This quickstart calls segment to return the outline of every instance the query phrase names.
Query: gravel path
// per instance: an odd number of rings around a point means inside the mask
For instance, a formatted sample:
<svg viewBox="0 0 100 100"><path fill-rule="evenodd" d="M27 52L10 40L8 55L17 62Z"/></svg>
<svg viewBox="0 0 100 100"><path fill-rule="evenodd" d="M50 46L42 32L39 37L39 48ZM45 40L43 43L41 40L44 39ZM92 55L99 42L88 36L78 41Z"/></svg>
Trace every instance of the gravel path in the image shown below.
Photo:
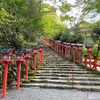
<svg viewBox="0 0 100 100"><path fill-rule="evenodd" d="M100 100L100 92L99 94L97 93L93 93L85 92L70 90L64 90L54 89L50 89L34 88L21 88L21 89L17 91L17 90L10 91L6 97L2 99L0 97L0 100Z"/></svg>

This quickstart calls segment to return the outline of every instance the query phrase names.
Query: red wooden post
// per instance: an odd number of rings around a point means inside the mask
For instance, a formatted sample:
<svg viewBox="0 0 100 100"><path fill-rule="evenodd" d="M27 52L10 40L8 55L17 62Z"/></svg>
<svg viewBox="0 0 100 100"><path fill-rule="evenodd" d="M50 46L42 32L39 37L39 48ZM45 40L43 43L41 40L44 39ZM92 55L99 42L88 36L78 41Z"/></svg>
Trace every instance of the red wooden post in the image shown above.
<svg viewBox="0 0 100 100"><path fill-rule="evenodd" d="M60 42L59 49L60 50L59 53L60 55L62 50L61 44Z"/></svg>
<svg viewBox="0 0 100 100"><path fill-rule="evenodd" d="M68 58L70 61L70 47L68 47Z"/></svg>
<svg viewBox="0 0 100 100"><path fill-rule="evenodd" d="M91 64L92 66L91 56L91 52L89 52L89 60L90 68L92 67Z"/></svg>
<svg viewBox="0 0 100 100"><path fill-rule="evenodd" d="M64 48L63 47L64 52L63 50L63 56L66 57L66 55L67 43L65 42L63 42Z"/></svg>
<svg viewBox="0 0 100 100"><path fill-rule="evenodd" d="M25 52L25 56L24 57L26 60L26 80L28 80L28 74L29 64L29 60L31 57L30 53L32 52L32 49L26 49Z"/></svg>
<svg viewBox="0 0 100 100"><path fill-rule="evenodd" d="M34 59L33 63L34 67L34 73L36 73L36 54L38 54L39 48L38 46L34 46L33 49Z"/></svg>
<svg viewBox="0 0 100 100"><path fill-rule="evenodd" d="M39 53L39 64L41 67L42 63L42 48L40 48Z"/></svg>
<svg viewBox="0 0 100 100"><path fill-rule="evenodd" d="M54 39L54 50L56 53L56 41Z"/></svg>
<svg viewBox="0 0 100 100"><path fill-rule="evenodd" d="M63 52L62 54L65 58L65 45L63 43Z"/></svg>
<svg viewBox="0 0 100 100"><path fill-rule="evenodd" d="M78 50L78 62L80 65L82 61L81 54L81 50Z"/></svg>
<svg viewBox="0 0 100 100"><path fill-rule="evenodd" d="M21 67L21 62L19 60L18 64L17 75L17 87L16 87L18 91L20 88L20 79Z"/></svg>
<svg viewBox="0 0 100 100"><path fill-rule="evenodd" d="M42 47L41 58L41 66L43 63L43 56L44 46Z"/></svg>
<svg viewBox="0 0 100 100"><path fill-rule="evenodd" d="M60 53L60 42L59 44L59 55Z"/></svg>
<svg viewBox="0 0 100 100"><path fill-rule="evenodd" d="M64 49L64 57L66 57L66 46Z"/></svg>
<svg viewBox="0 0 100 100"><path fill-rule="evenodd" d="M63 44L63 55L65 58L65 46Z"/></svg>
<svg viewBox="0 0 100 100"><path fill-rule="evenodd" d="M97 72L97 59L98 58L94 57L94 68Z"/></svg>
<svg viewBox="0 0 100 100"><path fill-rule="evenodd" d="M57 43L57 53L59 52L58 49L59 51L58 41Z"/></svg>
<svg viewBox="0 0 100 100"><path fill-rule="evenodd" d="M73 47L73 59L74 63L76 59L76 54L75 47Z"/></svg>
<svg viewBox="0 0 100 100"><path fill-rule="evenodd" d="M16 89L19 90L20 88L20 81L21 69L21 63L24 62L23 55L24 57L24 51L22 50L17 50L16 54L17 58L16 57L17 67L18 67L17 70L17 82Z"/></svg>
<svg viewBox="0 0 100 100"><path fill-rule="evenodd" d="M11 56L14 52L14 49L10 49L12 48L8 49L2 49L0 52L1 54L2 52L2 58L0 62L4 63L4 67L3 80L2 93L2 97L3 99L6 95L6 90L7 84L8 70L8 64L12 62L11 57Z"/></svg>
<svg viewBox="0 0 100 100"><path fill-rule="evenodd" d="M84 61L86 68L87 66L87 55L85 55Z"/></svg>
<svg viewBox="0 0 100 100"><path fill-rule="evenodd" d="M82 50L83 44L77 44L78 52L78 64L81 64L82 60L82 56L81 52Z"/></svg>
<svg viewBox="0 0 100 100"><path fill-rule="evenodd" d="M26 58L26 80L28 80L28 71L29 67L28 62L29 64L29 60L30 59Z"/></svg>
<svg viewBox="0 0 100 100"><path fill-rule="evenodd" d="M91 64L92 66L91 56L93 45L86 45L87 51L89 56L89 60L90 68L92 67Z"/></svg>
<svg viewBox="0 0 100 100"><path fill-rule="evenodd" d="M40 65L42 65L42 60L43 52L40 52Z"/></svg>
<svg viewBox="0 0 100 100"><path fill-rule="evenodd" d="M55 44L53 39L53 50L55 50Z"/></svg>
<svg viewBox="0 0 100 100"><path fill-rule="evenodd" d="M63 57L64 48L64 45L62 43L61 46L62 49L60 50L62 50L61 53Z"/></svg>
<svg viewBox="0 0 100 100"><path fill-rule="evenodd" d="M8 69L8 62L5 62L4 71L3 82L2 93L2 97L3 99L6 95L6 91L7 83Z"/></svg>
<svg viewBox="0 0 100 100"><path fill-rule="evenodd" d="M76 44L73 44L72 42L71 47L73 54L73 58L72 58L75 63L76 59Z"/></svg>
<svg viewBox="0 0 100 100"><path fill-rule="evenodd" d="M58 52L60 55L61 47L61 41L58 41Z"/></svg>
<svg viewBox="0 0 100 100"><path fill-rule="evenodd" d="M41 53L41 66L43 62L43 50Z"/></svg>
<svg viewBox="0 0 100 100"><path fill-rule="evenodd" d="M34 54L34 71L36 74L36 54Z"/></svg>
<svg viewBox="0 0 100 100"><path fill-rule="evenodd" d="M20 82L21 70L21 64L24 60L21 58L22 59L17 59L16 61L18 65L16 66L18 66L17 71L17 82L16 89L19 90L20 88Z"/></svg>

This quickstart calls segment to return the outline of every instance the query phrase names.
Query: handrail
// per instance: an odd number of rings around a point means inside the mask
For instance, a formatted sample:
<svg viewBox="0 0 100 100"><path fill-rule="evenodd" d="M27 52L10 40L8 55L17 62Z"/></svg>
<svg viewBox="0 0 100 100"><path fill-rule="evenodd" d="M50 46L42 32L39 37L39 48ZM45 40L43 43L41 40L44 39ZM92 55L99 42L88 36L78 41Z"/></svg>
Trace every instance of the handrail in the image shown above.
<svg viewBox="0 0 100 100"><path fill-rule="evenodd" d="M100 59L95 57L94 58L91 56L93 45L88 45L86 46L87 50L88 56L87 55L83 58L85 59L82 59L82 50L83 44L68 43L64 42L65 43L61 43L61 42L56 40L43 38L44 43L48 45L54 50L58 53L60 54L69 60L74 61L72 62L76 62L80 65L84 63L86 67L90 67L88 68L93 69L97 71L100 66L99 61L100 63ZM57 49L54 49L55 48Z"/></svg>

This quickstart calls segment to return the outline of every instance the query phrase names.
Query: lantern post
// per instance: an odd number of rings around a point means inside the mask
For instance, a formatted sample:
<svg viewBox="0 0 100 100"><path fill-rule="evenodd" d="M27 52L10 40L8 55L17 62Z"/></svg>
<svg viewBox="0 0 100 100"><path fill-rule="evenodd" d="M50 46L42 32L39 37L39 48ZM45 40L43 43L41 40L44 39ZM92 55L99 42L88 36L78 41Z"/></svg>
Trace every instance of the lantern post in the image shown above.
<svg viewBox="0 0 100 100"><path fill-rule="evenodd" d="M14 49L10 49L12 48L8 49L4 49L0 50L0 52L2 55L2 57L1 62L4 63L4 69L3 80L2 93L2 97L3 99L6 95L7 82L8 72L8 64L12 62L13 60L12 61L11 57L13 53Z"/></svg>
<svg viewBox="0 0 100 100"><path fill-rule="evenodd" d="M70 61L70 57L71 49L71 44L69 43L67 43L68 51L68 58Z"/></svg>
<svg viewBox="0 0 100 100"><path fill-rule="evenodd" d="M81 55L82 51L83 44L77 44L78 56L78 64L81 64L82 60L82 53Z"/></svg>
<svg viewBox="0 0 100 100"><path fill-rule="evenodd" d="M66 57L66 52L67 44L68 43L64 42L63 43L64 48L62 49L64 49L63 54L64 57Z"/></svg>
<svg viewBox="0 0 100 100"><path fill-rule="evenodd" d="M93 45L86 45L87 50L89 57L89 59L90 69L92 64L91 57L91 56Z"/></svg>
<svg viewBox="0 0 100 100"><path fill-rule="evenodd" d="M34 73L36 73L36 56L38 53L38 49L40 49L36 46L33 47L34 60L33 63L34 61Z"/></svg>
<svg viewBox="0 0 100 100"><path fill-rule="evenodd" d="M73 60L75 63L76 59L76 44L72 43L71 46L73 54Z"/></svg>
<svg viewBox="0 0 100 100"><path fill-rule="evenodd" d="M26 80L28 80L28 75L29 63L29 59L33 58L31 57L32 49L25 49L25 53L24 57L26 61Z"/></svg>
<svg viewBox="0 0 100 100"><path fill-rule="evenodd" d="M21 70L21 63L24 62L24 56L25 50L17 50L16 52L16 56L17 68L18 66L17 71L17 82L16 89L19 90L20 88L20 82Z"/></svg>

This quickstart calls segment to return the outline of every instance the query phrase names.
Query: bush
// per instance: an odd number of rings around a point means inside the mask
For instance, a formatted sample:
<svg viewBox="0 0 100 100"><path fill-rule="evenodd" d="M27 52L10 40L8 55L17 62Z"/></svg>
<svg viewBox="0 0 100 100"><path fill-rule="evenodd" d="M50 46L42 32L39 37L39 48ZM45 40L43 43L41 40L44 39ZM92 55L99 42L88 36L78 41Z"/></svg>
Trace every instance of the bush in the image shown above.
<svg viewBox="0 0 100 100"><path fill-rule="evenodd" d="M78 33L71 35L73 34L70 34L69 30L65 30L67 31L60 32L59 34L55 35L54 39L56 40L60 40L62 42L77 43L82 43L83 45L84 41L84 35L82 33Z"/></svg>
<svg viewBox="0 0 100 100"><path fill-rule="evenodd" d="M98 46L94 46L92 54L93 58L95 56L97 56L97 54ZM98 58L100 58L100 50L98 53Z"/></svg>
<svg viewBox="0 0 100 100"><path fill-rule="evenodd" d="M59 33L54 36L55 41L56 40L60 40L61 35L62 37L62 32Z"/></svg>
<svg viewBox="0 0 100 100"><path fill-rule="evenodd" d="M83 44L84 43L84 39L85 39L83 34L81 33L77 33L73 35L72 38L72 42L75 43L82 43Z"/></svg>
<svg viewBox="0 0 100 100"><path fill-rule="evenodd" d="M63 32L60 38L61 42L71 42L72 40L72 35L68 32Z"/></svg>
<svg viewBox="0 0 100 100"><path fill-rule="evenodd" d="M82 52L83 57L84 56L88 54L87 52L87 48L83 47Z"/></svg>

